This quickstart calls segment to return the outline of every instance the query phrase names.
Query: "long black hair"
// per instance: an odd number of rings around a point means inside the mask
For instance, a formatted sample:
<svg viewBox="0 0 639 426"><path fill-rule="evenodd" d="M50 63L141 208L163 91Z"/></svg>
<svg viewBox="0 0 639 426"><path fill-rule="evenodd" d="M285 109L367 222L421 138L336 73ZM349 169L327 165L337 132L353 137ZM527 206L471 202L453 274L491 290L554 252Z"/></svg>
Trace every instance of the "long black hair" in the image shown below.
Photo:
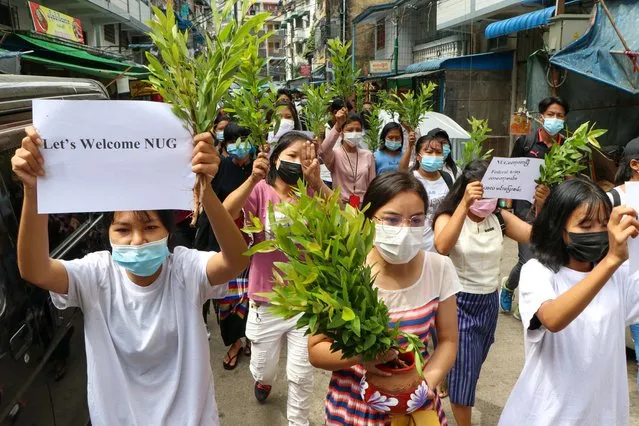
<svg viewBox="0 0 639 426"><path fill-rule="evenodd" d="M424 211L426 214L428 207L428 197L425 189L422 183L410 172L396 171L391 171L379 175L372 180L363 198L363 206L369 206L365 212L365 216L370 219L376 214L379 209L400 193L409 191L414 192L421 198L424 203Z"/></svg>
<svg viewBox="0 0 639 426"><path fill-rule="evenodd" d="M460 176L455 182L446 196L445 196L433 218L432 223L435 223L439 215L445 214L452 215L463 198L468 184L477 181L481 181L487 169L489 163L485 160L474 160L465 167Z"/></svg>
<svg viewBox="0 0 639 426"><path fill-rule="evenodd" d="M415 156L420 155L420 152L422 148L425 144L429 144L436 139L431 136L427 135L424 135L419 138L416 142L415 149ZM413 170L419 170L420 166L420 162L416 161L413 167Z"/></svg>
<svg viewBox="0 0 639 426"><path fill-rule="evenodd" d="M612 205L606 193L595 184L588 180L580 178L574 178L565 181L552 188L551 192L532 227L531 244L534 257L545 266L556 272L562 267L568 264L569 258L564 240L565 229L569 218L578 207L585 204L587 208L586 219L598 219L606 224L612 209ZM602 209L606 217L601 217Z"/></svg>
<svg viewBox="0 0 639 426"><path fill-rule="evenodd" d="M271 153L269 159L269 172L267 177L267 181L270 185L274 185L277 175L277 162L282 152L294 143L299 141L306 142L306 141L313 142L305 133L294 130L286 133L280 138L277 144Z"/></svg>
<svg viewBox="0 0 639 426"><path fill-rule="evenodd" d="M380 134L380 151L385 151L389 149L385 145L385 139L388 133L393 130L398 129L400 132L401 141L403 147L404 138L402 128L400 124L396 122L391 121L384 126Z"/></svg>

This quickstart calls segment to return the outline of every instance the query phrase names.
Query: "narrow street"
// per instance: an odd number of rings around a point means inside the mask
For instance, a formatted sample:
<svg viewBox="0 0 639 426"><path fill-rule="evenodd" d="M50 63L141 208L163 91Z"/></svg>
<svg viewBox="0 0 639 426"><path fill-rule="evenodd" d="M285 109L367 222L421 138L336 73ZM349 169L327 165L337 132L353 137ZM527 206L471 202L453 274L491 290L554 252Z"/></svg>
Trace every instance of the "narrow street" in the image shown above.
<svg viewBox="0 0 639 426"><path fill-rule="evenodd" d="M211 348L213 369L218 407L222 426L240 425L253 426L286 426L286 403L285 350L281 356L280 373L269 400L262 406L253 398L253 382L249 369L249 358L242 356L236 371L225 371L222 367L222 359L225 352L215 320L212 316L209 321L212 332ZM495 343L482 370L482 374L478 385L476 406L473 415L473 425L484 426L493 426L497 424L501 412L522 368L524 359L523 348L523 339L521 323L509 315L500 314ZM323 407L330 374L321 370L316 370L311 424L315 426L323 424ZM634 360L628 359L628 368L631 411L630 425L639 425L639 396L637 392L636 379L637 369ZM507 274L516 260L517 252L516 244L507 239L501 274ZM445 408L451 426L456 425L450 407L448 399L445 399ZM606 397L606 389L601 390L602 402Z"/></svg>

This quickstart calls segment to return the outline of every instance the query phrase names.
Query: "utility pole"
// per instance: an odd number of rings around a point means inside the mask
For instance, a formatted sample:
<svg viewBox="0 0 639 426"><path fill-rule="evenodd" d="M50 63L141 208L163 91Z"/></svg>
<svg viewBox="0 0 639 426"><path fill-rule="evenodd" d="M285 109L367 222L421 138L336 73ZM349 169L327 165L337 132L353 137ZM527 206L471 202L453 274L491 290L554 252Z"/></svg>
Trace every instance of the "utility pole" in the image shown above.
<svg viewBox="0 0 639 426"><path fill-rule="evenodd" d="M397 16L395 22L396 27L396 31L394 43L394 54L393 52L394 60L394 74L397 75L398 73L398 51L399 25L399 16Z"/></svg>

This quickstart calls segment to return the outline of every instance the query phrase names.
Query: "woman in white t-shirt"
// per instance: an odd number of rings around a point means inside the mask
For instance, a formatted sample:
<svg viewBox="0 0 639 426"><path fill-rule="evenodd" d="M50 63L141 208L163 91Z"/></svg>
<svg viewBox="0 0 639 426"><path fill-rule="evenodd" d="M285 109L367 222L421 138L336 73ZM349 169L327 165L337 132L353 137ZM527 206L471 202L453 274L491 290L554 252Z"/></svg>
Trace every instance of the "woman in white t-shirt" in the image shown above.
<svg viewBox="0 0 639 426"><path fill-rule="evenodd" d="M498 211L496 199L484 199L481 181L489 164L485 161L475 161L467 165L442 203L434 218L435 247L440 254L449 256L455 267L463 289L457 294L457 308L459 331L459 349L455 364L448 376L448 387L453 412L458 426L471 426L472 407L475 403L475 392L482 365L494 340L498 314L498 290L504 235L518 242L529 243L531 226L507 211Z"/></svg>
<svg viewBox="0 0 639 426"><path fill-rule="evenodd" d="M248 266L248 259L242 254L247 248L245 239L208 184L204 193L203 206L221 249L219 254L176 247L172 254L168 246L174 221L169 211L119 211L105 214L112 251L94 252L79 260L63 261L50 259L46 214L38 214L36 176L44 176L45 165L39 147L42 139L31 126L12 160L13 170L24 184L24 200L18 240L18 264L23 278L41 288L50 291L53 303L60 309L77 306L83 311L88 383L88 403L92 425L219 425L210 360L210 349L201 313L203 303L210 298L223 298L227 291L226 282L234 278ZM192 172L204 175L209 183L217 172L220 160L210 133L194 136Z"/></svg>
<svg viewBox="0 0 639 426"><path fill-rule="evenodd" d="M453 183L452 177L442 170L444 163L442 142L430 136L422 136L417 140L415 148L416 156L416 162L414 166L414 175L423 185L426 190L428 198L428 206L424 236L424 243L423 248L428 251L434 251L433 217Z"/></svg>
<svg viewBox="0 0 639 426"><path fill-rule="evenodd" d="M628 238L639 236L639 223L635 218L638 212L623 205L611 211L611 204L605 193L592 182L576 178L563 182L554 188L533 225L531 240L534 258L523 266L520 283L520 310L525 332L524 337L526 358L523 370L506 404L499 423L503 426L590 425L629 425L629 407L624 328L639 320L639 285L637 274L630 276L628 268Z"/></svg>

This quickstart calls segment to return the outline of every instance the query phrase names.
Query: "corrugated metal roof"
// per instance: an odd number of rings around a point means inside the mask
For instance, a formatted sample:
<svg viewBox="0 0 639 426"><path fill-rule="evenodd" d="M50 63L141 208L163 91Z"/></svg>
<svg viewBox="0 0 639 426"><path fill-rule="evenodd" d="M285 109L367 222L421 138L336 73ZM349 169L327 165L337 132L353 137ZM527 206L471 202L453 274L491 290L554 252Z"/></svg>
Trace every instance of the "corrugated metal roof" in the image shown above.
<svg viewBox="0 0 639 426"><path fill-rule="evenodd" d="M405 69L405 73L418 73L443 69L470 69L499 70L512 69L512 50L507 52L489 53L485 53L455 57L426 61L410 65Z"/></svg>
<svg viewBox="0 0 639 426"><path fill-rule="evenodd" d="M551 18L555 11L555 6L554 6L528 13L515 17L503 20L489 24L485 30L485 37L488 39L504 36L521 31L536 28L540 26L549 24Z"/></svg>

